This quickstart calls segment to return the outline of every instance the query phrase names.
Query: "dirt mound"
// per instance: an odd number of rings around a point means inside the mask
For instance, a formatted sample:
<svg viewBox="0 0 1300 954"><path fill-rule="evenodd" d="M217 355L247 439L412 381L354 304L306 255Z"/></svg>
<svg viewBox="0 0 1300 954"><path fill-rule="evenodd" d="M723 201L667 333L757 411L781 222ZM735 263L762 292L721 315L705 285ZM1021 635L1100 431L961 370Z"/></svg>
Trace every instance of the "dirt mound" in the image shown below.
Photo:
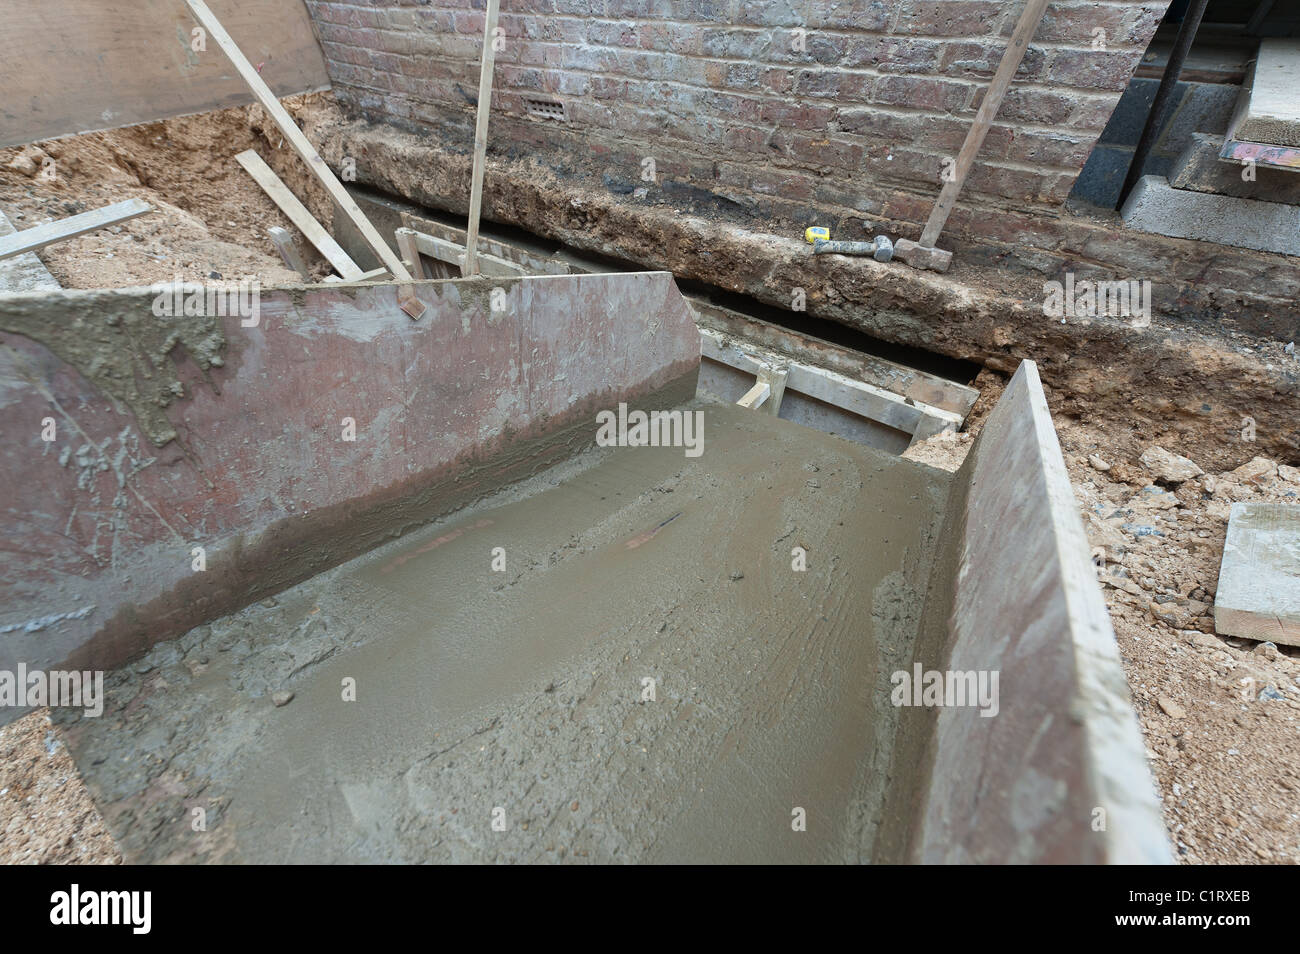
<svg viewBox="0 0 1300 954"><path fill-rule="evenodd" d="M0 207L18 230L130 198L143 198L157 210L132 221L51 246L38 254L65 288L125 287L172 280L178 273L187 280L256 276L265 284L298 282L300 277L283 266L265 231L275 224L290 230L317 280L330 272L324 262L233 157L239 152L254 148L283 179L327 229L332 225L334 205L259 106L245 106L0 151ZM316 93L284 100L291 113L308 107L317 115L333 107L329 93Z"/></svg>

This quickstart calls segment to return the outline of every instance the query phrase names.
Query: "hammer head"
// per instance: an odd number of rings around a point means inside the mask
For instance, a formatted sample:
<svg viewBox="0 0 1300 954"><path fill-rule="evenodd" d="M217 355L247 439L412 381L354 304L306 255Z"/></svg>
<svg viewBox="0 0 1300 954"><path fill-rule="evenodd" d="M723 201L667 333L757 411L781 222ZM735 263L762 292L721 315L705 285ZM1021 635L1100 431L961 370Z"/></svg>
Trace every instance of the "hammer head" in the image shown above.
<svg viewBox="0 0 1300 954"><path fill-rule="evenodd" d="M933 247L921 245L914 241L900 238L894 244L893 257L898 259L913 267L940 272L946 272L951 262L952 253Z"/></svg>

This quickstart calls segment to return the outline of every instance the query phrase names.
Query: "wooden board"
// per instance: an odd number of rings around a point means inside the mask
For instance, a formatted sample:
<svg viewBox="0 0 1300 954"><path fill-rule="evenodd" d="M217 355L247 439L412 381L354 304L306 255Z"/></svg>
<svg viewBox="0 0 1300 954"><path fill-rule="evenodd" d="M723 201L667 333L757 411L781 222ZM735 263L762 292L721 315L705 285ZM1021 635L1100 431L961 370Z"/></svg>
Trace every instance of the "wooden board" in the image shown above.
<svg viewBox="0 0 1300 954"><path fill-rule="evenodd" d="M145 214L153 210L147 202L139 199L132 199L20 231L0 239L0 260L36 251L47 246Z"/></svg>
<svg viewBox="0 0 1300 954"><path fill-rule="evenodd" d="M698 323L755 346L786 356L797 362L826 368L924 404L952 412L964 418L980 394L978 389L872 355L842 347L802 333L795 332L687 294L687 298L697 315Z"/></svg>
<svg viewBox="0 0 1300 954"><path fill-rule="evenodd" d="M248 150L235 156L236 161L252 176L268 195L340 275L345 280L357 280L363 272L286 185L254 150Z"/></svg>
<svg viewBox="0 0 1300 954"><path fill-rule="evenodd" d="M417 231L412 234L416 247L420 253L440 261L462 267L466 256L466 247ZM522 277L530 272L527 268L513 262L480 252L477 258L478 273L488 277Z"/></svg>
<svg viewBox="0 0 1300 954"><path fill-rule="evenodd" d="M920 440L946 430L959 430L962 418L950 412L909 401L896 394L826 369L787 361L779 356L753 349L708 328L700 328L701 356L758 375L762 369L783 366L787 369L786 390L800 393L907 433Z"/></svg>
<svg viewBox="0 0 1300 954"><path fill-rule="evenodd" d="M253 102L248 88L209 37L206 53L191 50L192 19L178 0L134 0L114 3L82 0L0 0L0 90L0 147L156 120ZM329 76L302 0L213 0L213 8L251 59L262 66L261 76L278 96L328 88Z"/></svg>
<svg viewBox="0 0 1300 954"><path fill-rule="evenodd" d="M1300 646L1300 504L1264 503L1233 503L1231 510L1214 607L1216 631L1221 634Z"/></svg>

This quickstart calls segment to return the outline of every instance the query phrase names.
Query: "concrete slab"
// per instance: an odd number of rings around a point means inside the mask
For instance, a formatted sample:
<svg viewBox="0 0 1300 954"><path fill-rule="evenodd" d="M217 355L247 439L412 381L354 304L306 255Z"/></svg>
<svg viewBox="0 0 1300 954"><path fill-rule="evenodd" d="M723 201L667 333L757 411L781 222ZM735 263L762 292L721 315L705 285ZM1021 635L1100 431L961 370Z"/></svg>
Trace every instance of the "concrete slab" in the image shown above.
<svg viewBox="0 0 1300 954"><path fill-rule="evenodd" d="M1144 232L1290 255L1300 255L1300 208L1288 205L1174 189L1165 178L1154 176L1142 176L1122 209L1122 217L1129 228Z"/></svg>
<svg viewBox="0 0 1300 954"><path fill-rule="evenodd" d="M1239 503L1232 504L1214 607L1216 631L1222 634L1300 647L1300 504Z"/></svg>
<svg viewBox="0 0 1300 954"><path fill-rule="evenodd" d="M1260 143L1300 147L1300 99L1296 96L1300 87L1300 40L1272 38L1261 41L1250 85L1250 96L1247 111L1236 131L1235 138Z"/></svg>
<svg viewBox="0 0 1300 954"><path fill-rule="evenodd" d="M154 315L157 289L0 295L0 395L7 439L0 448L0 476L8 489L0 533L15 544L0 553L0 668L55 666L67 659L101 668L116 665L166 638L275 592L567 456L594 439L593 413L629 400L653 409L694 395L699 358L698 330L669 273L645 273L417 283L413 288L429 312L416 323L398 308L396 284L374 284L262 289L256 323L235 314ZM57 426L52 440L43 439L48 418Z"/></svg>
<svg viewBox="0 0 1300 954"><path fill-rule="evenodd" d="M951 475L752 411L715 404L703 407L703 454L687 458L682 448L626 447L588 452L558 470L284 592L273 607L259 604L155 648L144 664L109 674L107 712L67 724L67 742L127 860L266 862L852 862L872 860L895 720L888 675L909 655ZM281 688L296 694L282 709L268 697ZM206 811L207 831L192 830L193 808ZM793 563L794 547L806 548L806 570Z"/></svg>
<svg viewBox="0 0 1300 954"><path fill-rule="evenodd" d="M55 711L71 750L128 861L512 861L790 862L879 861L1077 862L1168 861L1168 848L1115 647L1037 375L1027 364L1012 381L962 471L954 476L735 406L680 407L703 415L703 453L693 458L674 446L588 450L549 472L151 651L143 663L110 672L103 717ZM909 707L895 689L915 664L1002 673L1002 691L987 705ZM205 810L206 831L193 829L194 808Z"/></svg>

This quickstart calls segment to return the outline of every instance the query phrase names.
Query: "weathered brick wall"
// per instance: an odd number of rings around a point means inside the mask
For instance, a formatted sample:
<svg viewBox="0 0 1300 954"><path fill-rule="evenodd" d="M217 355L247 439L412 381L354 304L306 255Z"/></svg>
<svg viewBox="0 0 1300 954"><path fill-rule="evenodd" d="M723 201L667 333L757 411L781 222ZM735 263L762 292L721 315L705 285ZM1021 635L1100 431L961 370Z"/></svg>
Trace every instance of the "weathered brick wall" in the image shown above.
<svg viewBox="0 0 1300 954"><path fill-rule="evenodd" d="M586 164L618 191L642 187L645 158L654 158L657 183L669 200L698 199L702 188L741 212L804 219L810 207L848 209L897 221L922 222L939 186L945 160L955 157L1023 4L988 0L502 0L491 134L492 148L532 152L550 166ZM1063 0L1051 3L964 189L962 205L1055 207L1063 202L1158 24L1168 0L1089 2ZM482 0L308 0L339 99L369 118L409 128L427 128L470 145L483 19ZM567 122L529 117L525 100L540 97L564 103ZM954 226L981 228L969 212L954 217Z"/></svg>

